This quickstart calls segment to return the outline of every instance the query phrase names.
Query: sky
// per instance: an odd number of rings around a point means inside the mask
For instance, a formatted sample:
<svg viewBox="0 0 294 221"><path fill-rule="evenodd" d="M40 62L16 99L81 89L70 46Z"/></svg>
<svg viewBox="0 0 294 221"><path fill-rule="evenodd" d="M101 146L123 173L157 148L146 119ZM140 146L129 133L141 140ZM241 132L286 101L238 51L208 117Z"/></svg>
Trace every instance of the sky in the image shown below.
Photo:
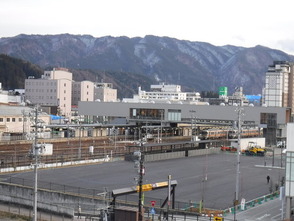
<svg viewBox="0 0 294 221"><path fill-rule="evenodd" d="M171 0L0 0L0 37L11 37L21 34L31 34L50 35L67 33L71 34L90 35L95 37L112 36L143 37L147 35L165 36L183 40L207 42L217 46L230 45L249 47L260 45L279 50L294 55L294 0Z"/></svg>

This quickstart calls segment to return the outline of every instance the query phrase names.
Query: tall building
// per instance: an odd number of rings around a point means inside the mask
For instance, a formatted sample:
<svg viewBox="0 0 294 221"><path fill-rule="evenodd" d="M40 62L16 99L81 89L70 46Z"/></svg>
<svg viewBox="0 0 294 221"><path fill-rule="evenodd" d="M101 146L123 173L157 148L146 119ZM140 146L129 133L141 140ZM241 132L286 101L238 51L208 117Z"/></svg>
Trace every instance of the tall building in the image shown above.
<svg viewBox="0 0 294 221"><path fill-rule="evenodd" d="M293 72L294 64L287 62L277 61L273 63L275 64L269 66L266 73L265 82L265 87L263 93L263 101L266 106L277 107L289 107L293 109Z"/></svg>
<svg viewBox="0 0 294 221"><path fill-rule="evenodd" d="M67 70L69 69L61 68L55 68L51 71L45 71L39 80L34 78L35 77L30 77L25 80L25 97L26 101L32 104L36 104L41 105L43 110L50 114L56 114L70 119L72 114L72 106L78 106L78 101L92 101L96 100L107 101L117 101L117 90L112 88L112 83L94 83L90 81L84 80L86 81L76 82L72 80L72 73Z"/></svg>
<svg viewBox="0 0 294 221"><path fill-rule="evenodd" d="M95 83L94 92L94 99L95 101L112 102L117 101L117 90L115 89L113 89L113 85L110 83Z"/></svg>
<svg viewBox="0 0 294 221"><path fill-rule="evenodd" d="M34 77L30 77L25 80L25 94L26 100L33 104L38 104L42 106L48 113L61 115L69 118L71 116L72 94L72 73L67 70L68 69L62 68L55 68L51 71L45 71L43 76L39 79L35 79Z"/></svg>
<svg viewBox="0 0 294 221"><path fill-rule="evenodd" d="M94 83L90 81L83 81L81 82L73 82L72 87L72 105L78 105L78 101L94 101Z"/></svg>

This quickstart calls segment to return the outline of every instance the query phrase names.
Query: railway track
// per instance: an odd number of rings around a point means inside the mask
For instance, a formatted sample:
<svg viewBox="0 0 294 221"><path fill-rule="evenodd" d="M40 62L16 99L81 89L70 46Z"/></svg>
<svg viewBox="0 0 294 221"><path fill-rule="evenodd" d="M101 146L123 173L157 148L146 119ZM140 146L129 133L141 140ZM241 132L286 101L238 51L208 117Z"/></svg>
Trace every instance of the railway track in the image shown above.
<svg viewBox="0 0 294 221"><path fill-rule="evenodd" d="M111 137L106 136L104 137L93 137L71 138L47 139L38 139L38 143L49 143L53 144L53 154L50 156L41 156L41 163L57 163L71 161L86 160L104 158L108 155L110 157L115 157L124 156L125 154L138 148L138 144L134 144L129 140L124 140L125 137L117 137L116 141L115 143ZM21 141L0 142L0 167L5 168L31 165L33 161L29 153L32 148L33 141ZM150 145L143 150L158 152L171 150L176 148L173 146L165 146L165 143L161 146L154 146ZM187 140L182 137L166 137L163 141L178 140ZM93 146L93 152L90 152L90 146Z"/></svg>

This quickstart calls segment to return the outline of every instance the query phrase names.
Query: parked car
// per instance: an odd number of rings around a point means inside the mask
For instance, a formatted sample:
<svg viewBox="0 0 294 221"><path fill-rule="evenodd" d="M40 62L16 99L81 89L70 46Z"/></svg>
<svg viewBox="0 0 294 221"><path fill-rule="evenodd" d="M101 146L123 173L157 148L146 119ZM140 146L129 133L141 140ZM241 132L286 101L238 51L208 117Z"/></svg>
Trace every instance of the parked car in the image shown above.
<svg viewBox="0 0 294 221"><path fill-rule="evenodd" d="M278 141L277 143L277 147L280 148L285 148L286 146L286 145L285 141Z"/></svg>
<svg viewBox="0 0 294 221"><path fill-rule="evenodd" d="M225 151L236 152L237 150L237 148L230 146L221 146L221 151Z"/></svg>

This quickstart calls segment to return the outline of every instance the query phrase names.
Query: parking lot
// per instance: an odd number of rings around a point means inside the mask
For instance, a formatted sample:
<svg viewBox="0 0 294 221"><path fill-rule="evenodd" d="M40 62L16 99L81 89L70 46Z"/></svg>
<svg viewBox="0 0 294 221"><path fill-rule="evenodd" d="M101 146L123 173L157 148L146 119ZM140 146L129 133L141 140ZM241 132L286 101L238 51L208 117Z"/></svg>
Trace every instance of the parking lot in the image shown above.
<svg viewBox="0 0 294 221"><path fill-rule="evenodd" d="M145 163L145 175L143 179L144 184L166 181L169 174L173 180L177 180L178 184L176 188L176 201L196 203L202 199L206 208L223 209L233 206L236 188L236 171L237 158L236 153L222 153L220 154L207 155L196 157L189 157L176 159ZM74 167L49 169L38 171L38 180L48 182L84 188L95 189L102 190L106 188L110 191L114 189L135 186L135 179L138 175L133 162L120 161L106 163L93 165L86 165ZM242 155L240 161L240 194L239 198L244 198L250 200L269 193L273 189L277 187L285 174L285 170L281 168L280 157L276 156L273 160L271 156L262 157L244 156ZM167 195L167 190L163 189L161 190L145 192L145 198L159 199L164 199ZM13 174L11 176L28 179L33 179L33 171ZM267 174L271 177L269 185L266 179ZM274 162L274 167L271 166Z"/></svg>

